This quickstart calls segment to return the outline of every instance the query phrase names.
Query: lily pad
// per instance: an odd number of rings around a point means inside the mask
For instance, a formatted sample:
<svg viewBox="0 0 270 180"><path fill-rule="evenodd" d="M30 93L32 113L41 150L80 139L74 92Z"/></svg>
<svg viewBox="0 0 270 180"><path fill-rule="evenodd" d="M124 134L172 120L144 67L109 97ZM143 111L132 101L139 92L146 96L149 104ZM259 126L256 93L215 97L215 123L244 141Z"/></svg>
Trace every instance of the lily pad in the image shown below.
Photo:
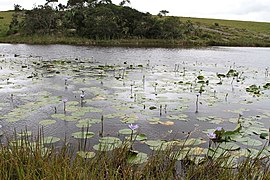
<svg viewBox="0 0 270 180"><path fill-rule="evenodd" d="M38 123L43 126L44 126L56 123L56 121L54 120L43 120Z"/></svg>
<svg viewBox="0 0 270 180"><path fill-rule="evenodd" d="M96 134L92 132L83 132L79 131L81 132L76 132L72 133L72 136L75 138L81 139L90 138L94 136Z"/></svg>
<svg viewBox="0 0 270 180"><path fill-rule="evenodd" d="M95 157L95 152L85 151L78 151L76 154L81 157L84 158L90 159L91 158Z"/></svg>
<svg viewBox="0 0 270 180"><path fill-rule="evenodd" d="M131 135L132 133L132 130L130 129L122 129L118 131L120 135L121 134L126 135ZM133 130L133 133L136 133L136 129L134 132Z"/></svg>
<svg viewBox="0 0 270 180"><path fill-rule="evenodd" d="M56 142L60 141L60 138L51 136L47 136L49 137L44 137L43 139L43 143L46 144L56 143Z"/></svg>
<svg viewBox="0 0 270 180"><path fill-rule="evenodd" d="M128 154L128 163L133 164L141 164L147 161L148 157L146 153L144 153L136 151L130 151Z"/></svg>

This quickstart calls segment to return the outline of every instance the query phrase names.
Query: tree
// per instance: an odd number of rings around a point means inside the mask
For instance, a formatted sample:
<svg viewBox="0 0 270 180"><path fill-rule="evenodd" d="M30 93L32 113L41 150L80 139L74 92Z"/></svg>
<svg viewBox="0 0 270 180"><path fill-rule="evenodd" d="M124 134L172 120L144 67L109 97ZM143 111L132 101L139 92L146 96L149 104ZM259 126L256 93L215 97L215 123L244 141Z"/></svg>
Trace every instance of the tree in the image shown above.
<svg viewBox="0 0 270 180"><path fill-rule="evenodd" d="M57 7L56 2L57 4L58 0L46 0L46 1L45 5L49 5L54 9L58 8Z"/></svg>
<svg viewBox="0 0 270 180"><path fill-rule="evenodd" d="M14 4L14 10L17 11L21 11L22 10L22 6L18 4Z"/></svg>
<svg viewBox="0 0 270 180"><path fill-rule="evenodd" d="M179 18L175 17L169 17L165 19L162 22L162 33L161 37L165 39L178 39L182 37L183 31L182 33L182 28L181 24L179 20Z"/></svg>
<svg viewBox="0 0 270 180"><path fill-rule="evenodd" d="M7 33L9 35L18 33L20 29L20 25L18 19L18 14L16 13L15 12L12 16L12 20L9 26L9 29Z"/></svg>
<svg viewBox="0 0 270 180"><path fill-rule="evenodd" d="M47 5L43 6L41 5L31 10L26 12L24 23L24 33L29 34L49 34L55 31L57 27L58 14L56 12L53 8Z"/></svg>
<svg viewBox="0 0 270 180"><path fill-rule="evenodd" d="M130 4L131 3L130 0L122 0L119 4L120 6L124 6L126 4Z"/></svg>
<svg viewBox="0 0 270 180"><path fill-rule="evenodd" d="M87 0L68 0L67 5L67 6L72 7L77 6L81 6L81 8L86 1L87 3Z"/></svg>
<svg viewBox="0 0 270 180"><path fill-rule="evenodd" d="M112 10L109 8L105 6L99 6L95 8L90 10L89 9L87 16L85 20L85 31L84 33L87 37L97 39L112 39L118 36L118 25L116 21L116 17Z"/></svg>
<svg viewBox="0 0 270 180"><path fill-rule="evenodd" d="M165 10L161 10L158 14L159 17L165 16L170 12L166 10Z"/></svg>

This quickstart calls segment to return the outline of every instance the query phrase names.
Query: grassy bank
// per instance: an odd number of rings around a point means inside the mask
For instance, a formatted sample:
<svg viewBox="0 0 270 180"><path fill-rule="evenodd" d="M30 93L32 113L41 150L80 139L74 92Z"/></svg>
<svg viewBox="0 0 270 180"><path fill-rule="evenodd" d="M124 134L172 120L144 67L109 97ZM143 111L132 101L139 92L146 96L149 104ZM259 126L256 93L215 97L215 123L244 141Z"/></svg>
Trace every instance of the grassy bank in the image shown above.
<svg viewBox="0 0 270 180"><path fill-rule="evenodd" d="M263 151L259 151L257 154L248 156L240 161L234 161L233 151L220 151L219 147L209 149L206 156L202 157L198 157L191 155L190 151L182 146L174 145L169 146L165 149L161 149L153 150L151 154L147 159L143 159L143 155L140 159L136 159L136 152L131 149L132 146L128 143L124 143L117 148L111 151L102 151L90 152L80 151L76 153L74 149L66 143L60 148L56 148L51 145L44 146L44 142L41 135L33 141L28 141L33 137L25 136L17 137L8 141L7 145L1 145L0 150L0 179L270 179L269 163L268 156L261 156Z"/></svg>
<svg viewBox="0 0 270 180"><path fill-rule="evenodd" d="M181 47L206 46L208 45L206 41L201 41L179 40L172 40L150 39L128 39L106 40L93 40L85 38L77 37L52 36L40 36L34 35L36 36L16 36L0 37L0 42L7 43L12 43L17 44L21 43L34 44L58 44L79 45L104 46L118 46L139 47Z"/></svg>
<svg viewBox="0 0 270 180"><path fill-rule="evenodd" d="M32 36L14 36L0 37L0 42L3 43L22 44L20 43L33 44L61 44L74 45L107 46L133 47L195 47L218 46L223 46L246 47L270 47L270 42L259 39L253 40L255 39L237 37L237 38L229 40L220 39L219 36L214 39L202 39L192 40L188 39L182 40L174 40L152 39L128 39L106 40L94 40L85 38L77 37L52 36L39 36L36 35Z"/></svg>

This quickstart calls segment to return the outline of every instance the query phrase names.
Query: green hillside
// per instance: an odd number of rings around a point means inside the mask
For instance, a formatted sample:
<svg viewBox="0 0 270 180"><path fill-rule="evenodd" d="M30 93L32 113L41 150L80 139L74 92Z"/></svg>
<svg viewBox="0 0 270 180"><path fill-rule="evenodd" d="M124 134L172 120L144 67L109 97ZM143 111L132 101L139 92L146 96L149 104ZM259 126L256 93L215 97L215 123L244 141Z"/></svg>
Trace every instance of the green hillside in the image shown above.
<svg viewBox="0 0 270 180"><path fill-rule="evenodd" d="M13 11L0 11L0 37L3 36L5 36L9 28L9 25L12 20L12 17Z"/></svg>
<svg viewBox="0 0 270 180"><path fill-rule="evenodd" d="M208 26L212 27L211 26L215 25L215 23L217 23L221 26L223 26L240 29L244 29L250 31L256 32L258 33L262 33L270 35L270 23L264 22L258 22L246 21L228 20L215 19L199 18L184 17L180 17L181 19L181 20L185 21L190 20L190 21L198 23L202 25Z"/></svg>

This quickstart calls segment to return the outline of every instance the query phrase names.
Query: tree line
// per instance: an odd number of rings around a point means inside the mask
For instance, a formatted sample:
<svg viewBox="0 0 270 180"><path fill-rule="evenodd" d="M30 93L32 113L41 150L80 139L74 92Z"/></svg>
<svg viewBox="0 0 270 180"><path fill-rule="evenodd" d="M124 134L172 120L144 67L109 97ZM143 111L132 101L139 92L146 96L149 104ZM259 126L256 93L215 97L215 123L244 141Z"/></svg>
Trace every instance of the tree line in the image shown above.
<svg viewBox="0 0 270 180"><path fill-rule="evenodd" d="M124 0L118 5L112 3L111 0L69 0L67 5L60 4L56 5L57 0L47 0L46 4L35 7L31 10L24 10L18 5L14 5L15 12L12 20L8 34L14 34L19 33L25 35L32 35L36 34L41 35L58 35L82 37L93 39L103 39L101 40L134 38L141 39L183 39L190 35L195 37L200 33L199 28L190 22L181 22L179 17L168 16L163 12L159 13L158 16L154 16L149 13L144 13L125 5L131 2L128 0Z"/></svg>

